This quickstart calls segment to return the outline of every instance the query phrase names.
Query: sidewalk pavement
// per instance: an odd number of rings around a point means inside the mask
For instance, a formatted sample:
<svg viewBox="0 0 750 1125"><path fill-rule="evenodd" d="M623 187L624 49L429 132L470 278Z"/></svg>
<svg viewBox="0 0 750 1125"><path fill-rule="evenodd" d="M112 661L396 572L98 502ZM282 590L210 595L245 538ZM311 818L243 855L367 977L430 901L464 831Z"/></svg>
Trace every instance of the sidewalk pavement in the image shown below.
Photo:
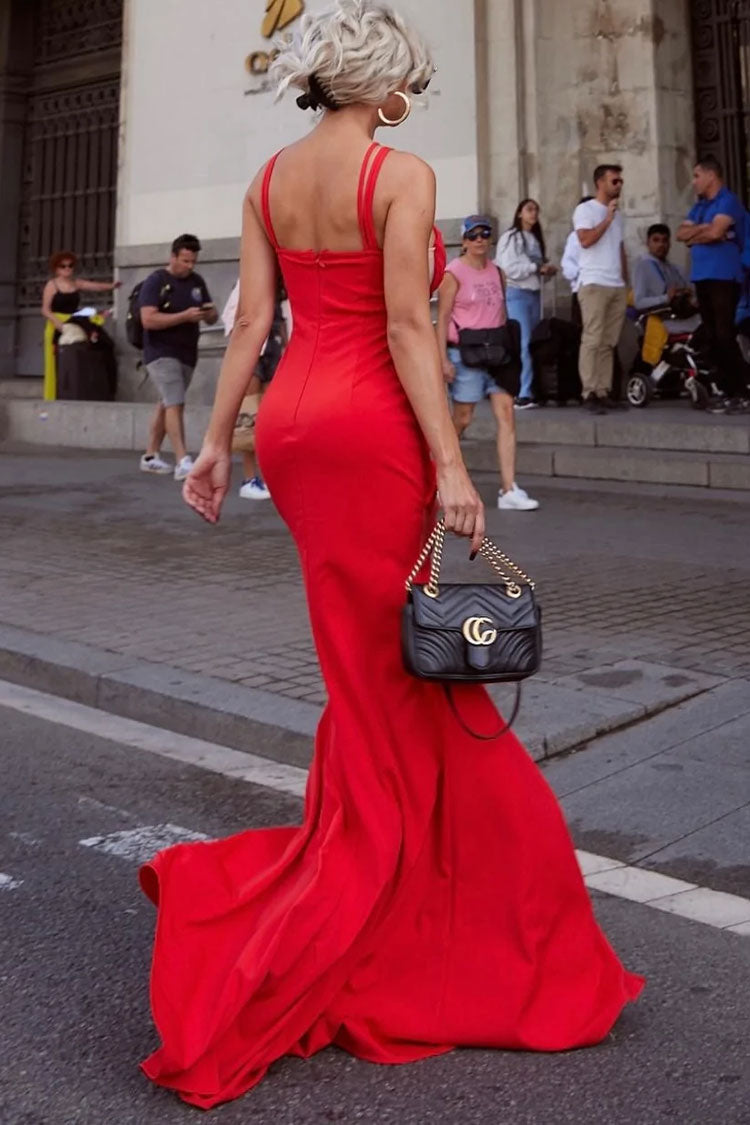
<svg viewBox="0 0 750 1125"><path fill-rule="evenodd" d="M303 766L310 757L311 739L325 696L310 635L294 547L272 505L229 499L221 526L210 529L183 506L175 482L138 473L137 457L65 451L5 453L0 462L0 677L228 745ZM543 672L527 685L517 730L536 759L554 756L700 694L711 694L728 680L750 679L749 506L656 489L584 491L543 482L533 486L543 503L538 514L489 512L489 533L535 577L544 612L545 654ZM450 575L462 574L456 541L447 560ZM493 502L494 481L482 478L486 501ZM508 688L496 692L502 707L511 700ZM364 476L362 503L368 502Z"/></svg>

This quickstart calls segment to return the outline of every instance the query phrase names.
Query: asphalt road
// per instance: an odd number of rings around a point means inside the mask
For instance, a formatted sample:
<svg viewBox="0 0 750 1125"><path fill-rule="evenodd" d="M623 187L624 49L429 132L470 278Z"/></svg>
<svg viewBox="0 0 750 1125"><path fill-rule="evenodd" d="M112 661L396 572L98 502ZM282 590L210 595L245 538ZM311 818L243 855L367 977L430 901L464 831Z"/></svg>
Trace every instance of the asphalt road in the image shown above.
<svg viewBox="0 0 750 1125"><path fill-rule="evenodd" d="M0 986L0 1122L4 1125L168 1125L196 1119L196 1113L140 1076L137 1064L156 1044L148 1010L147 981L154 912L136 886L136 857L124 858L81 843L116 832L166 824L211 836L274 823L294 823L301 810L297 799L5 709L0 709L0 870L14 881L0 888ZM374 1122L380 1125L661 1125L737 1125L750 1122L750 940L619 899L597 896L596 908L611 940L629 966L649 977L642 999L626 1011L609 1040L595 1049L554 1056L465 1050L417 1065L390 1069L359 1062L334 1049L309 1060L282 1060L248 1097L213 1112L216 1122L273 1125ZM559 791L572 790L581 759L557 764L551 778Z"/></svg>

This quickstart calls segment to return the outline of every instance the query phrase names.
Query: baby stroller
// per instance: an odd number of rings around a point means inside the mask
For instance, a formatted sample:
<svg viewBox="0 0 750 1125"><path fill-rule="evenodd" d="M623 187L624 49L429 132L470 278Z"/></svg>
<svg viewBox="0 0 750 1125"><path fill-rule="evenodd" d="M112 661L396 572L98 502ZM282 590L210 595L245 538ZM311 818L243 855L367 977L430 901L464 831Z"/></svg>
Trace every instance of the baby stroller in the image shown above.
<svg viewBox="0 0 750 1125"><path fill-rule="evenodd" d="M692 323L685 321L685 331L670 333L664 323L677 319L669 305L637 315L635 322L642 347L627 378L625 395L629 405L638 408L646 407L653 398L678 399L687 393L694 409L706 409L713 395L718 393L715 384L715 373L702 350L705 331L696 317Z"/></svg>

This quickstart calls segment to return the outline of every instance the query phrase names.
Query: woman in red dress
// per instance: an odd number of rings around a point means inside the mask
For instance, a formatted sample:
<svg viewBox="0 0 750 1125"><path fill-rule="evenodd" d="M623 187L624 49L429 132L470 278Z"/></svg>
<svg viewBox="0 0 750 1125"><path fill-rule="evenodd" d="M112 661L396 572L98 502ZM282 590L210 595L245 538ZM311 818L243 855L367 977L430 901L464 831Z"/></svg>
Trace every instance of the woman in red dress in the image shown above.
<svg viewBox="0 0 750 1125"><path fill-rule="evenodd" d="M301 39L284 49L275 67L281 85L301 88L301 105L324 110L314 131L269 162L250 187L244 206L240 307L202 452L185 485L185 500L208 521L217 522L230 479L230 437L242 394L271 324L279 265L293 307L292 339L258 414L256 451L271 493L299 548L312 626L330 699L318 729L302 827L250 831L216 842L179 845L157 855L141 872L142 887L159 907L150 992L161 1047L142 1065L148 1077L206 1109L248 1091L283 1054L307 1056L333 1043L370 1062L402 1063L449 1051L458 1045L551 1051L601 1041L643 982L624 970L595 921L556 798L513 733L490 743L476 741L457 724L439 685L413 680L403 669L398 636L405 580L435 518L437 490L448 527L478 547L484 532L483 506L465 470L447 404L428 298L444 267L439 243L431 279L435 177L421 159L371 143L378 124L398 123L431 75L433 64L420 38L389 7L364 0L340 0L331 11L306 17ZM483 689L467 687L459 693L464 717L475 728L490 730L498 715Z"/></svg>

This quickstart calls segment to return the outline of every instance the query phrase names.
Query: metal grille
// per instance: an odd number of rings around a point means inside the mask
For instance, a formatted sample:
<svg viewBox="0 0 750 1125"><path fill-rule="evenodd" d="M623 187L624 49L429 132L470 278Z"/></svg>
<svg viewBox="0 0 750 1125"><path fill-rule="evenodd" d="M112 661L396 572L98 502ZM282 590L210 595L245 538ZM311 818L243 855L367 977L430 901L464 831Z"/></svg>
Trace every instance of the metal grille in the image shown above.
<svg viewBox="0 0 750 1125"><path fill-rule="evenodd" d="M24 153L22 202L19 238L18 305L22 309L39 305L50 253L63 248L75 252L80 261L80 274L94 279L112 276L115 229L120 80L119 74L86 82L86 70L95 54L120 46L122 37L122 0L39 0L35 30L36 58L32 91L29 98Z"/></svg>
<svg viewBox="0 0 750 1125"><path fill-rule="evenodd" d="M750 0L695 0L691 3L693 47L693 61L696 113L696 141L698 153L702 156L714 155L724 165L728 185L745 199L747 204L750 200Z"/></svg>

